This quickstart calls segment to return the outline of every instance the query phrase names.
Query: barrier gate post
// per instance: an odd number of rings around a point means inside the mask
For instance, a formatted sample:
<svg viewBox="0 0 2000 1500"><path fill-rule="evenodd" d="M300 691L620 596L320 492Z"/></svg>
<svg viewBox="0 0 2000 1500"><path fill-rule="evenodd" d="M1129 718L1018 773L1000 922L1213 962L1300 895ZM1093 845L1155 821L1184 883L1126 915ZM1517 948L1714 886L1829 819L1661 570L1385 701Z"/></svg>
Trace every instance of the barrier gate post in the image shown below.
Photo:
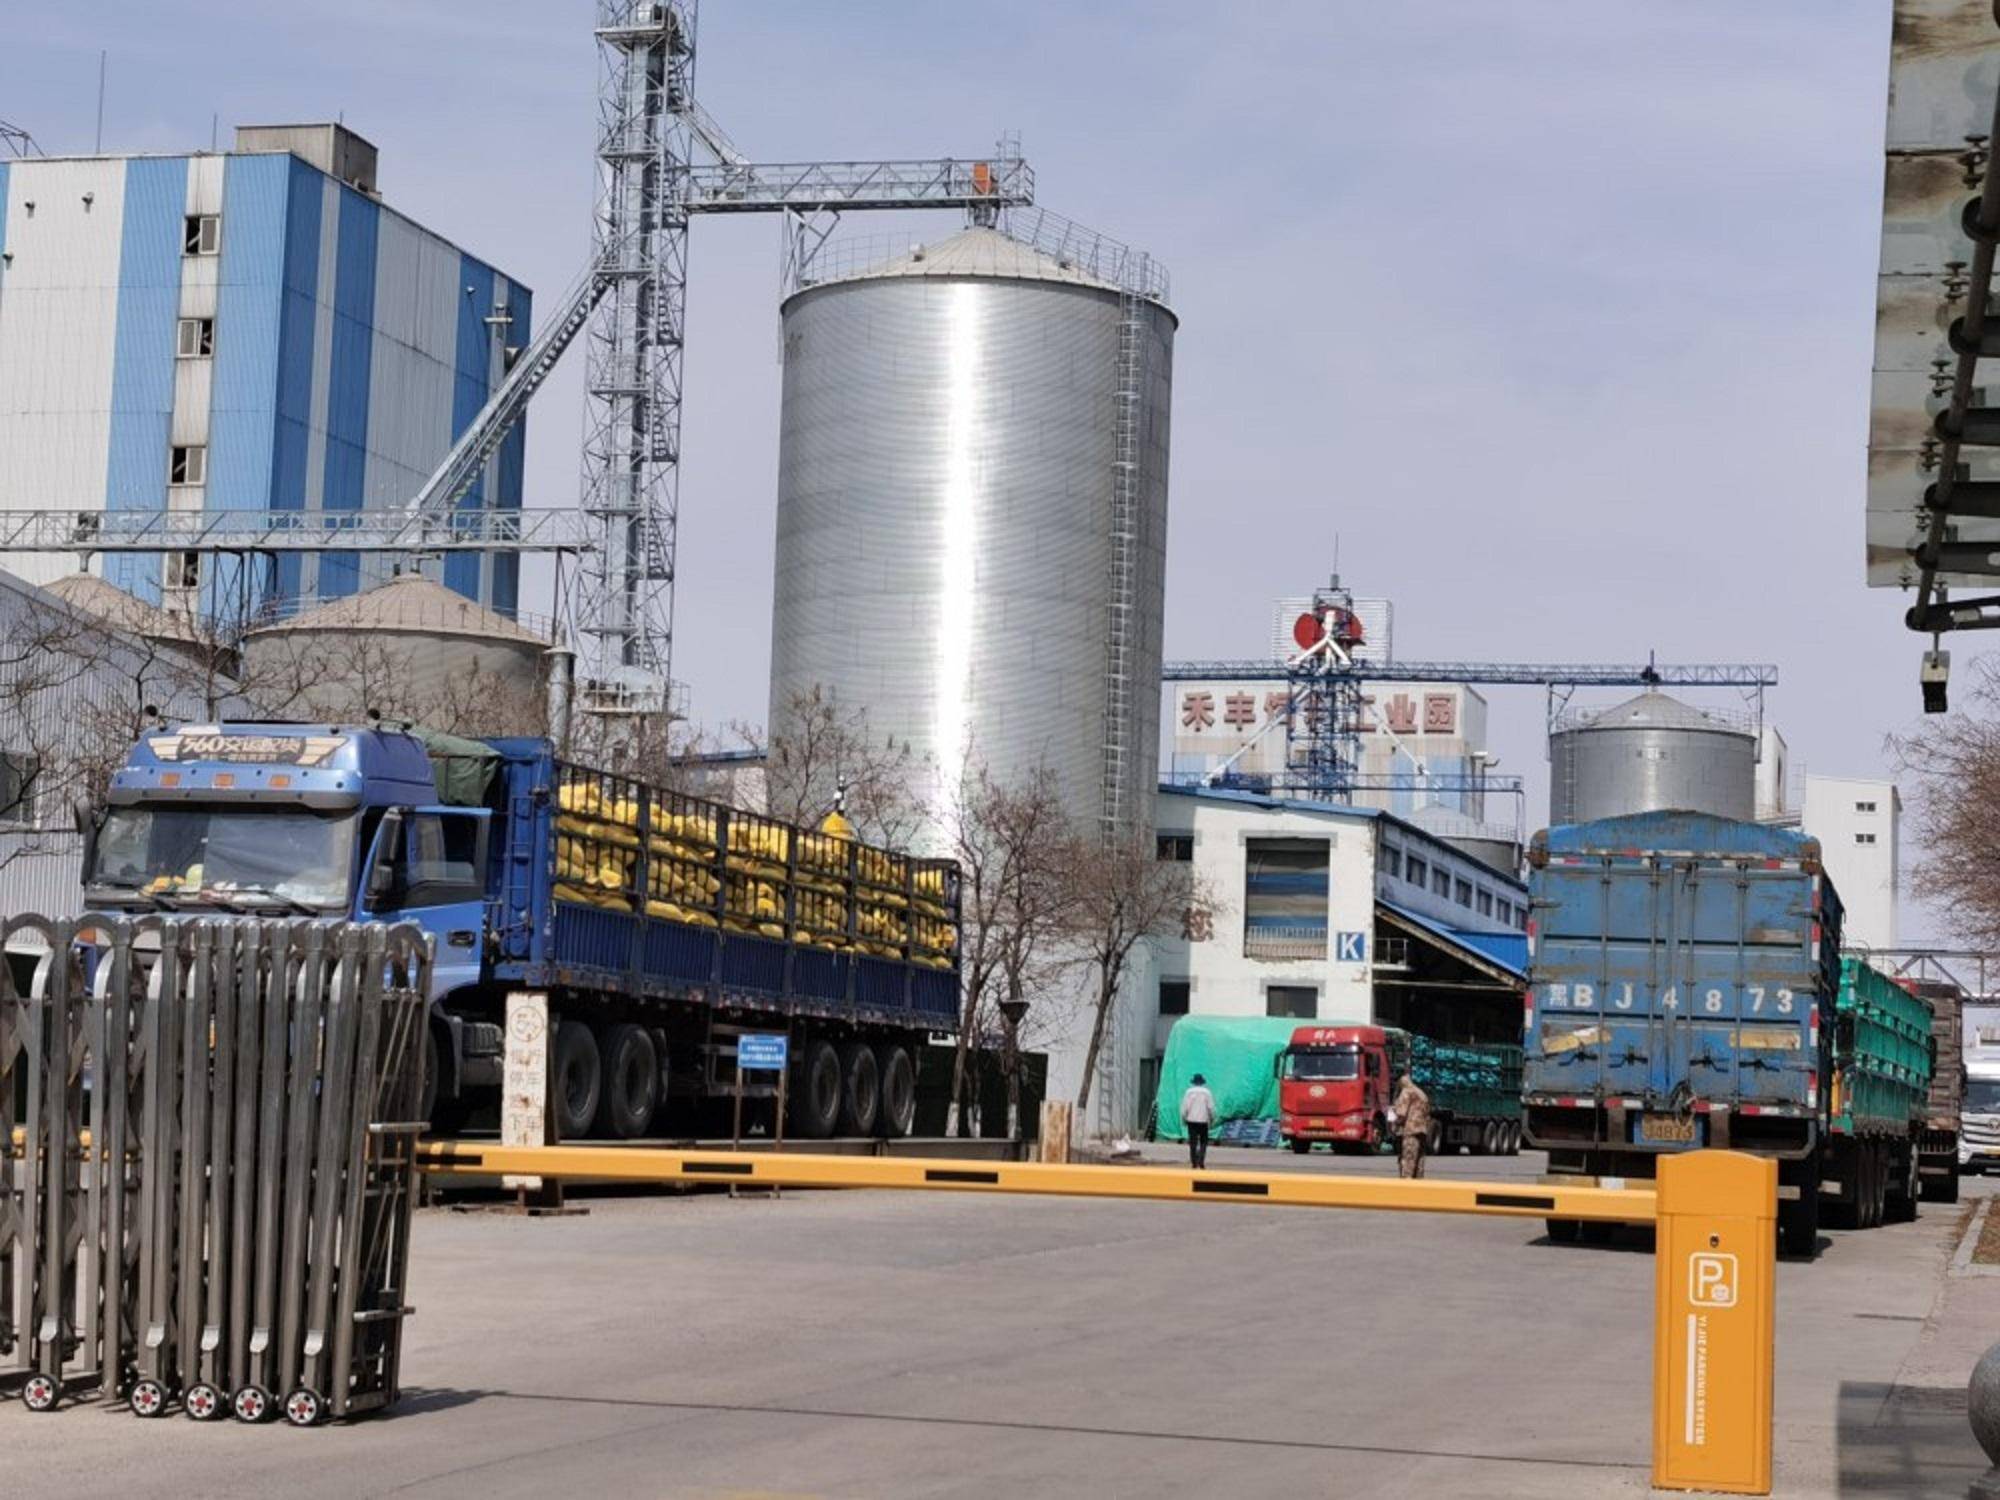
<svg viewBox="0 0 2000 1500"><path fill-rule="evenodd" d="M1657 1187L1653 1485L1658 1488L1764 1495L1771 1490L1775 1311L1777 1163L1734 1151L1706 1150L1659 1159Z"/></svg>

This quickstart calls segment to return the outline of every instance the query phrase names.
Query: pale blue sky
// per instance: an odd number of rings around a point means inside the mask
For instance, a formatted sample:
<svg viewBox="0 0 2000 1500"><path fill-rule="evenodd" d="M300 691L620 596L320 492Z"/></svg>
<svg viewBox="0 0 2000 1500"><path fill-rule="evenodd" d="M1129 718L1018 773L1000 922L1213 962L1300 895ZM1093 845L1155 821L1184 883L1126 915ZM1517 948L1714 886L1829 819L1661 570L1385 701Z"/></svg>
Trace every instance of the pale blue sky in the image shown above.
<svg viewBox="0 0 2000 1500"><path fill-rule="evenodd" d="M1182 327L1176 356L1168 654L1250 654L1265 642L1271 598L1319 583L1338 531L1348 582L1396 598L1401 655L1486 658L1771 660L1784 676L1769 705L1799 763L1848 775L1880 768L1882 735L1915 717L1917 640L1900 629L1901 599L1861 587L1861 523L1889 0L1478 0L1159 3L711 0L703 8L698 93L748 151L761 159L978 153L1002 127L1021 131L1044 204L1150 249L1170 267ZM381 148L384 197L552 297L577 273L587 244L594 70L588 0L134 3L15 0L0 55L0 112L57 152L90 148L98 47L111 49L106 148L184 150L237 122L344 117ZM777 418L777 226L748 219L699 223L692 254L677 669L704 720L763 715ZM563 503L575 493L581 395L572 369L543 395L529 423L529 503ZM1546 806L1539 695L1494 690L1494 741ZM879 215L854 229L922 231Z"/></svg>

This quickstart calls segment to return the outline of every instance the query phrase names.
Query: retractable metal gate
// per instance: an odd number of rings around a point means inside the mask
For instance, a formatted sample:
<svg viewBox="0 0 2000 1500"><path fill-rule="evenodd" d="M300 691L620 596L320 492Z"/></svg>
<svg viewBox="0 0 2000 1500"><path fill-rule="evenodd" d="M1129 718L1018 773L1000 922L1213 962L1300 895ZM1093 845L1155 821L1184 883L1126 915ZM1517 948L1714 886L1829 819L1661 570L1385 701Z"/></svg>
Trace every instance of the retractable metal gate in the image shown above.
<svg viewBox="0 0 2000 1500"><path fill-rule="evenodd" d="M260 1420L279 1411L299 1426L379 1407L395 1400L416 1167L431 940L415 925L157 916L56 921L26 916L0 921L0 939L31 936L42 952L25 987L0 965L0 1381L38 1411L86 1389L122 1398L143 1417L179 1404L189 1417Z"/></svg>

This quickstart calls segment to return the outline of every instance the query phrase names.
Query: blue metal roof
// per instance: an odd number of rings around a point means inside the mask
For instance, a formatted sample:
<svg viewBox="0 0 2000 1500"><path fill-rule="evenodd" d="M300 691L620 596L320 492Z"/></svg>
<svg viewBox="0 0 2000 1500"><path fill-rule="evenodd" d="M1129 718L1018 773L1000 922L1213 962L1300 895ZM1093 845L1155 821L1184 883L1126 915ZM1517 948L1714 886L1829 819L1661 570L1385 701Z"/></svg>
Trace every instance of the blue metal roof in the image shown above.
<svg viewBox="0 0 2000 1500"><path fill-rule="evenodd" d="M1211 787L1162 782L1158 791L1166 794L1275 810L1292 810L1362 819L1373 819L1389 816L1379 809L1359 807L1350 804L1286 797L1234 788Z"/></svg>
<svg viewBox="0 0 2000 1500"><path fill-rule="evenodd" d="M1526 934L1513 931L1479 931L1454 927L1378 896L1378 905L1396 914L1398 918L1435 936L1442 941L1510 972L1525 979L1528 959Z"/></svg>

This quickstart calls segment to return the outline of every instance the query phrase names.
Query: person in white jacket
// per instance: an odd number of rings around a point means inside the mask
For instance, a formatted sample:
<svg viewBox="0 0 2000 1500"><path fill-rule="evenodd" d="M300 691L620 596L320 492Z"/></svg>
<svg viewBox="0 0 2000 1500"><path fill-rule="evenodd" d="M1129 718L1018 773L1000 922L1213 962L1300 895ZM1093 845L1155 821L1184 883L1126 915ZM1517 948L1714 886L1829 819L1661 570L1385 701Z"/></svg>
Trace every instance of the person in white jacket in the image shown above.
<svg viewBox="0 0 2000 1500"><path fill-rule="evenodd" d="M1202 1074L1196 1073L1180 1101L1180 1116L1186 1132L1192 1168L1204 1169L1210 1130L1216 1115L1216 1101Z"/></svg>

